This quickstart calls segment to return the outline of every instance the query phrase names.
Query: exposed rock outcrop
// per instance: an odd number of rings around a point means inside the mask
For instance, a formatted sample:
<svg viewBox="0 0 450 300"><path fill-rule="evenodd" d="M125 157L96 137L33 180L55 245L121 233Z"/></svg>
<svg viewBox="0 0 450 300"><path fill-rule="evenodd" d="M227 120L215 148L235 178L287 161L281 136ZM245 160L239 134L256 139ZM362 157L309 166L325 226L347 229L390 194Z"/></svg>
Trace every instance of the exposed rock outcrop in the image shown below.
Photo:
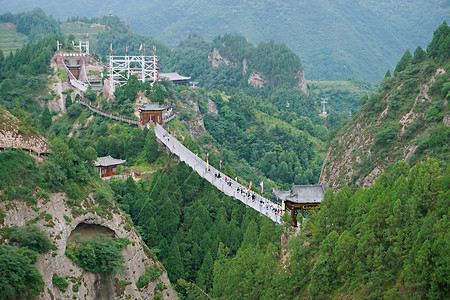
<svg viewBox="0 0 450 300"><path fill-rule="evenodd" d="M48 153L48 141L37 132L26 126L19 120L5 109L2 107L0 107L0 148L21 148L25 150L29 150L33 151L38 154Z"/></svg>
<svg viewBox="0 0 450 300"><path fill-rule="evenodd" d="M298 81L297 85L299 89L303 91L306 94L308 94L307 81L306 83L305 71L303 70L297 71L296 78Z"/></svg>
<svg viewBox="0 0 450 300"><path fill-rule="evenodd" d="M214 48L213 51L208 54L208 60L213 68L216 68L222 65L228 66L237 67L237 63L231 62L228 58L224 57L222 57L217 48Z"/></svg>
<svg viewBox="0 0 450 300"><path fill-rule="evenodd" d="M254 87L263 87L265 83L264 79L262 78L261 73L253 71L249 77L248 80L248 84Z"/></svg>
<svg viewBox="0 0 450 300"><path fill-rule="evenodd" d="M101 217L93 210L88 208L95 204L95 200L90 196L81 203L86 210L74 216L66 203L67 197L65 193L55 193L49 195L49 199L39 199L35 207L31 207L20 201L1 202L0 206L7 214L1 227L14 225L23 226L31 221L47 233L53 243L57 246L57 250L42 254L36 263L37 267L42 275L45 282L45 289L38 299L71 299L75 297L79 299L153 299L157 283L167 284L168 288L162 291L162 299L178 299L177 295L171 286L165 271L155 282L150 282L148 286L140 290L136 287L136 283L147 267L157 265L164 270L162 266L144 244L131 225L129 220L117 209L113 209L111 214L107 217ZM121 251L125 258L125 268L111 275L105 275L90 273L74 264L65 254L67 245L74 232L87 236L99 233L106 233L117 238L129 239L130 243ZM52 285L52 277L54 273L60 276L68 278L69 286L64 293ZM39 217L45 214L45 218ZM79 288L74 288L75 284Z"/></svg>
<svg viewBox="0 0 450 300"><path fill-rule="evenodd" d="M365 188L373 184L381 173L387 171L389 165L399 160L408 161L414 156L418 148L417 141L430 135L430 130L434 123L425 121L428 107L442 103L428 94L429 89L437 76L446 72L439 67L425 82L404 76L388 89L383 90L373 99L368 101L377 101L376 105L379 112L375 117L373 111L362 109L338 135L331 144L323 164L319 183L332 187L336 193L345 185L354 183ZM393 127L396 134L394 141L390 143L389 150L384 149L380 152L380 145L385 142L378 137L379 146L375 142L376 134L388 130ZM448 127L450 117L444 100L442 114L443 124ZM406 90L406 81L418 83ZM403 114L397 114L400 110Z"/></svg>

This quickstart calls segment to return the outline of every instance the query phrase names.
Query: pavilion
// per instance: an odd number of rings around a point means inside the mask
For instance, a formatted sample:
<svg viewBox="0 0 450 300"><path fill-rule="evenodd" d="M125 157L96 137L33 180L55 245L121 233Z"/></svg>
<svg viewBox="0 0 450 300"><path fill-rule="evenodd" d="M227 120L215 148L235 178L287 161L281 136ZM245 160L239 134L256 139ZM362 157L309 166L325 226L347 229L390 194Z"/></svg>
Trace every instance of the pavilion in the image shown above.
<svg viewBox="0 0 450 300"><path fill-rule="evenodd" d="M157 124L163 125L163 121L164 115L168 113L169 106L161 105L158 103L145 103L142 105L137 107L140 114L140 123L142 124L146 124L150 122L154 124L159 123Z"/></svg>
<svg viewBox="0 0 450 300"><path fill-rule="evenodd" d="M180 85L187 86L188 84L188 80L192 78L190 77L186 77L181 75L176 72L173 72L169 73L159 73L159 78L164 79L170 80L171 81L176 85Z"/></svg>
<svg viewBox="0 0 450 300"><path fill-rule="evenodd" d="M296 217L299 211L303 216L303 213L308 211L312 209L319 209L322 201L324 197L325 189L323 185L293 185L291 189L287 191L281 191L275 188L273 191L277 198L283 201L282 209L284 210L289 209L291 213L291 217L293 221L295 227L297 227L297 221Z"/></svg>
<svg viewBox="0 0 450 300"><path fill-rule="evenodd" d="M114 175L116 175L117 166L127 161L125 160L117 159L113 158L110 156L107 156L103 157L99 157L95 163L98 172L101 177L106 177Z"/></svg>

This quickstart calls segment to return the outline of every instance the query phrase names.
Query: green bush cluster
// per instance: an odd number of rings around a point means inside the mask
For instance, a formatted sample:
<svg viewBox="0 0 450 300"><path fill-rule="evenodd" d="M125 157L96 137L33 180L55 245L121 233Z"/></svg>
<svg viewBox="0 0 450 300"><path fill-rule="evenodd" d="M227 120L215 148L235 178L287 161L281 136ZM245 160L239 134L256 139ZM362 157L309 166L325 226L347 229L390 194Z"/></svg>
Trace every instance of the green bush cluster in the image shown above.
<svg viewBox="0 0 450 300"><path fill-rule="evenodd" d="M9 230L9 235L10 241L17 244L22 247L26 247L30 249L39 253L45 253L52 249L56 249L56 246L53 245L47 235L36 226L34 225L30 226L20 227L13 225Z"/></svg>
<svg viewBox="0 0 450 300"><path fill-rule="evenodd" d="M145 287L151 282L155 281L156 280L160 277L161 273L161 272L156 266L152 266L148 268L147 267L144 274L140 276L137 282L136 283L136 287L139 289L141 289Z"/></svg>
<svg viewBox="0 0 450 300"><path fill-rule="evenodd" d="M61 277L54 273L52 278L52 282L53 286L57 287L57 288L63 292L65 292L69 284L65 277Z"/></svg>
<svg viewBox="0 0 450 300"><path fill-rule="evenodd" d="M101 234L96 236L87 238L75 237L72 244L68 244L66 250L66 255L75 262L74 263L88 271L94 273L111 274L123 267L124 262L124 258L116 241L109 237Z"/></svg>
<svg viewBox="0 0 450 300"><path fill-rule="evenodd" d="M0 299L27 299L37 297L44 289L44 280L34 264L39 255L34 251L27 248L22 248L6 245L0 245Z"/></svg>

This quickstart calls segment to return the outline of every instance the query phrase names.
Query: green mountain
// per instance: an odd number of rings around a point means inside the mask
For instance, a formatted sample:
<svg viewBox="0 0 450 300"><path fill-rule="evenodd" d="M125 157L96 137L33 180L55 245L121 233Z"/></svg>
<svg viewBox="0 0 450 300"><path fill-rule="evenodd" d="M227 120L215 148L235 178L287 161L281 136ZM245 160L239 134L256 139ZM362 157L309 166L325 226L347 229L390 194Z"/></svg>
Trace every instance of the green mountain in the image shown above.
<svg viewBox="0 0 450 300"><path fill-rule="evenodd" d="M62 3L51 0L26 0L18 2L10 1L2 5L1 12L16 12L38 6L54 16L63 19L76 15L92 17L99 17L111 12L125 20L135 32L150 35L173 47L193 33L197 33L205 39L211 41L217 36L229 33L242 34L255 44L272 39L286 44L301 58L308 77L317 80L332 80L353 78L377 83L382 77L386 69L393 67L402 54L400 49L412 49L418 45L424 46L431 36L432 31L444 20L450 16L450 6L446 0L414 0L406 2L398 0L368 1L355 2L350 0L335 1L331 0L303 1L288 0L284 1L231 1L227 0L215 1L152 1L130 0L126 4L122 1Z"/></svg>
<svg viewBox="0 0 450 300"><path fill-rule="evenodd" d="M361 98L363 106L330 142L328 153L323 166L320 182L333 187L333 190L338 190L348 184L365 187L369 186L374 183L379 175L387 170L397 161L402 160L413 166L429 157L437 158L440 163L448 162L449 158L448 145L450 141L449 118L449 107L448 102L450 87L449 67L450 41L450 29L445 22L436 29L433 39L427 48L427 53L420 46L416 49L413 57L408 50L397 65L393 77L388 72L382 82L379 91L369 98L365 97Z"/></svg>
<svg viewBox="0 0 450 300"><path fill-rule="evenodd" d="M271 41L254 45L238 34L220 36L210 43L193 34L172 51L160 42L161 64L169 70L193 70L205 88L192 89L163 80L152 87L132 77L127 85L117 89L112 103L92 90L83 94L85 98L105 109L132 117L135 100L144 98L171 105L178 116L166 126L187 147L202 157L209 153L209 163L244 184L264 182L265 196L270 197L273 186L287 189L293 184L316 184L322 166L322 174L347 167L358 168L352 175L336 173L334 190L327 190L319 212L309 212L306 219L299 220L302 228L293 233L287 213L282 227L222 193L159 145L152 130L138 128L99 116L71 100L79 98L78 91L68 88L64 90L66 110L50 113L48 105L62 96L48 90L54 81L65 80L58 70L49 68L58 38L68 52L71 46L67 36L53 35L27 45L5 57L0 51L0 102L23 123L3 121L0 126L15 124L14 134L46 137L52 153L40 163L20 150L0 152L0 272L0 299L41 295L46 298L94 295L100 297L157 298L176 296L171 284L182 297L196 299L212 297L217 299L374 298L446 298L449 293L449 173L448 162L449 26L444 22L436 31L426 52L419 46L412 56L407 50L395 68L393 77L388 72L374 96L361 96L371 88L360 81L345 81L334 87L328 82L309 82L311 94L300 91L296 74L303 69L299 59L285 44ZM95 32L100 53L107 54L111 40L122 48L131 41L135 47L143 37L133 33L114 16L96 20L111 29ZM140 181L130 177L102 182L93 166L96 155L126 159L121 175L136 174ZM108 226L117 236L80 237L77 224ZM330 152L324 154L330 128L338 128L346 113L360 105L361 109L342 128L331 131ZM335 105L326 119L319 116L321 107L318 97L334 97ZM248 83L252 73L262 77L263 86L256 88ZM361 189L369 173L378 178L369 188ZM378 176L371 170L375 166L386 171ZM279 243L282 233L289 238L287 243ZM88 279L93 271L98 281ZM17 220L28 226L17 227ZM149 43L158 41L147 37Z"/></svg>

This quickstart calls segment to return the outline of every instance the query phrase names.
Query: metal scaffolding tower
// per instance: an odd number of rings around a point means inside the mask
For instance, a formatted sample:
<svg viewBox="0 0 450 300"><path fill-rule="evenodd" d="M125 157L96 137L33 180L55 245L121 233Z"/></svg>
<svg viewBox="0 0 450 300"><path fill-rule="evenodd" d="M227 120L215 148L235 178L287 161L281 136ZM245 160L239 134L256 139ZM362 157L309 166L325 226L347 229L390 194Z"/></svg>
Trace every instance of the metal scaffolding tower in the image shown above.
<svg viewBox="0 0 450 300"><path fill-rule="evenodd" d="M83 52L84 52L88 54L90 53L89 45L89 41L82 41L80 40L78 45L75 45L74 41L72 41L73 46L76 51L77 49L80 53Z"/></svg>
<svg viewBox="0 0 450 300"><path fill-rule="evenodd" d="M139 81L143 82L148 81L154 82L158 79L157 56L113 56L111 55L109 59L109 70L110 84L111 92L113 93L116 85L122 86L126 84L131 75L137 75Z"/></svg>

